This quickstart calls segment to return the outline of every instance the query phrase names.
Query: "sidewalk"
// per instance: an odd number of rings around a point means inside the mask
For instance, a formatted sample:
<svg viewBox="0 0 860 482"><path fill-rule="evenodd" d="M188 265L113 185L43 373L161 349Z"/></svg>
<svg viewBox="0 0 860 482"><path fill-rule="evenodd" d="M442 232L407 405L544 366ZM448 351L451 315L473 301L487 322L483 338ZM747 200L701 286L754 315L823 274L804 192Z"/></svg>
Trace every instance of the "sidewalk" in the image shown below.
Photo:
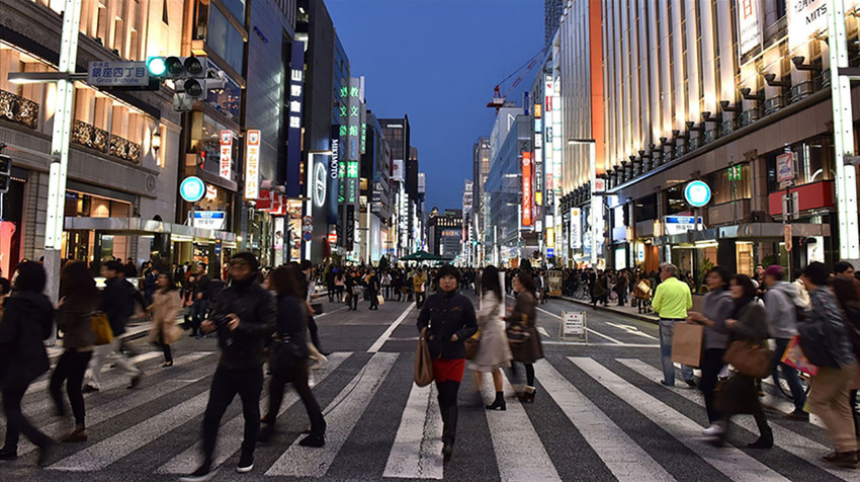
<svg viewBox="0 0 860 482"><path fill-rule="evenodd" d="M638 308L629 305L620 307L615 305L603 306L598 303L597 310L601 311L605 311L616 314L651 323L658 324L660 318L653 313L639 313ZM559 299L591 308L591 304L585 301L579 300L567 296L563 296Z"/></svg>

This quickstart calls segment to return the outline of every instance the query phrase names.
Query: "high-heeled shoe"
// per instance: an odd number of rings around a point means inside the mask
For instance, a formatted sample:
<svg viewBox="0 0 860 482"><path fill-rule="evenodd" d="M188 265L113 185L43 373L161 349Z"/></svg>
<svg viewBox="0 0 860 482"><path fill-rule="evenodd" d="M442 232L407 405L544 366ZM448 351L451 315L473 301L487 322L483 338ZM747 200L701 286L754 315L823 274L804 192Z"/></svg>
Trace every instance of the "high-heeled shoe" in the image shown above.
<svg viewBox="0 0 860 482"><path fill-rule="evenodd" d="M168 368L173 367L173 361L169 361L171 362L165 362L163 365L162 363L162 368Z"/></svg>
<svg viewBox="0 0 860 482"><path fill-rule="evenodd" d="M488 410L493 410L506 411L506 401L505 403L503 392L497 392L496 397L493 403L484 407Z"/></svg>

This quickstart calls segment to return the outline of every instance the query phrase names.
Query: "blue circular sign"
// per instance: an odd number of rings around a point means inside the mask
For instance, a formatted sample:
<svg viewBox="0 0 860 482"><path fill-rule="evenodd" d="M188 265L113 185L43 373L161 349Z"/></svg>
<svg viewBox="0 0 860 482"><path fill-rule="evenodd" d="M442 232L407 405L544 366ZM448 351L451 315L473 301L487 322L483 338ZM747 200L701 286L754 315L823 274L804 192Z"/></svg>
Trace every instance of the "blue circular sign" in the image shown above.
<svg viewBox="0 0 860 482"><path fill-rule="evenodd" d="M311 241L313 236L311 232L304 232L303 234L303 238L305 242L309 242Z"/></svg>
<svg viewBox="0 0 860 482"><path fill-rule="evenodd" d="M702 207L708 204L711 199L711 189L707 184L701 181L693 181L686 186L684 193L686 201L693 207Z"/></svg>
<svg viewBox="0 0 860 482"><path fill-rule="evenodd" d="M206 192L206 185L201 179L195 176L189 176L182 181L180 185L180 196L187 202L192 202L192 203L200 201L204 196Z"/></svg>

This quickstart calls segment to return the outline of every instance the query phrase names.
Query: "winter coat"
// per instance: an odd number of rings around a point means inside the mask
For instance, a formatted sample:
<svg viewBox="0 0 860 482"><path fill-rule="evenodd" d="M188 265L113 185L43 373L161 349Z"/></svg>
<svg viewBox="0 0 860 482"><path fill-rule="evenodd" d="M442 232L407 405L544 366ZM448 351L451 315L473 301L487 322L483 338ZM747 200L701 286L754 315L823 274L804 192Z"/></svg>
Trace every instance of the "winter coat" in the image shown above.
<svg viewBox="0 0 860 482"><path fill-rule="evenodd" d="M801 305L796 287L793 284L785 282L778 282L766 291L764 299L767 315L767 321L771 338L789 339L797 334L797 322L795 309L795 305Z"/></svg>
<svg viewBox="0 0 860 482"><path fill-rule="evenodd" d="M734 308L734 304L729 291L720 289L720 290L709 291L704 297L703 302L703 310L702 314L709 320L715 323L713 327L709 326L705 327L705 349L726 349L728 345L729 334L725 323L730 317Z"/></svg>
<svg viewBox="0 0 860 482"><path fill-rule="evenodd" d="M476 371L485 372L490 372L496 368L509 366L512 359L512 354L506 334L504 320L500 317L499 310L501 302L493 291L487 291L482 298L482 306L477 316L477 321L480 332L480 340L478 350L473 360L469 361L469 368Z"/></svg>
<svg viewBox="0 0 860 482"><path fill-rule="evenodd" d="M92 348L97 340L92 327L92 315L98 307L100 302L97 296L91 299L74 296L67 296L60 307L55 313L55 319L58 329L63 332L63 347L67 350L78 350Z"/></svg>
<svg viewBox="0 0 860 482"><path fill-rule="evenodd" d="M536 300L533 294L527 291L524 291L518 294L515 305L513 310L505 319L509 326L514 323L518 323L524 325L530 335L528 339L524 342L512 345L511 349L514 361L525 363L532 363L544 357L540 336L537 330L536 321Z"/></svg>
<svg viewBox="0 0 860 482"><path fill-rule="evenodd" d="M47 353L43 341L52 335L54 310L50 301L44 294L28 292L15 292L5 300L4 314L0 327L0 389L25 389L37 378L50 369Z"/></svg>
<svg viewBox="0 0 860 482"><path fill-rule="evenodd" d="M125 333L125 326L128 319L134 312L134 302L131 291L134 289L131 284L120 278L116 277L106 281L102 296L102 311L107 315L114 337L117 337Z"/></svg>
<svg viewBox="0 0 860 482"><path fill-rule="evenodd" d="M474 307L469 299L454 290L449 292L440 291L430 296L424 303L418 318L417 325L419 333L424 327L428 327L427 334L428 346L432 357L448 360L465 359L465 353L464 340L474 335L478 328ZM456 333L458 341L451 341L451 337Z"/></svg>
<svg viewBox="0 0 860 482"><path fill-rule="evenodd" d="M850 366L858 361L853 352L853 345L849 337L846 322L843 314L833 294L828 288L820 287L809 292L812 310L808 312L809 322L824 324L824 331L826 335L829 352L840 368Z"/></svg>
<svg viewBox="0 0 860 482"><path fill-rule="evenodd" d="M256 282L240 283L234 281L232 285L224 290L215 300L209 317L216 325L222 355L219 362L222 367L230 369L248 368L262 365L265 359L264 346L276 329L277 311L274 297ZM229 314L235 314L241 321L234 331L227 328Z"/></svg>
<svg viewBox="0 0 860 482"><path fill-rule="evenodd" d="M298 298L291 296L279 295L277 298L277 312L276 331L281 339L289 342L296 346L296 353L303 359L307 359L309 355L309 351L306 338L307 326L306 321L307 317L304 304Z"/></svg>
<svg viewBox="0 0 860 482"><path fill-rule="evenodd" d="M161 342L168 345L176 342L181 334L181 330L176 327L175 322L177 316L181 308L182 300L179 296L178 292L174 290L169 290L165 292L159 289L153 292L153 303L151 307L152 317L152 326L149 332L149 341L154 342L158 342L160 333L163 336Z"/></svg>
<svg viewBox="0 0 860 482"><path fill-rule="evenodd" d="M763 344L768 338L768 328L766 320L766 312L764 306L754 301L752 301L740 309L737 318L737 322L729 329L730 341L741 340L749 341L755 344Z"/></svg>

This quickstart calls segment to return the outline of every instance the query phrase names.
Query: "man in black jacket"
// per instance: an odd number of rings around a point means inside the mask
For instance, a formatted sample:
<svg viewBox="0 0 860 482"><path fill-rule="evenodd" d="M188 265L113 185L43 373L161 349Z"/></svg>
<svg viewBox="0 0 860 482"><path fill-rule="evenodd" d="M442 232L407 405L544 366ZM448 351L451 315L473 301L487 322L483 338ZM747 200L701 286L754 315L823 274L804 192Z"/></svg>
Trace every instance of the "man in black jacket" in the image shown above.
<svg viewBox="0 0 860 482"><path fill-rule="evenodd" d="M203 338L203 334L198 331L209 307L211 292L211 280L207 273L207 264L202 262L197 264L196 272L197 280L194 296L192 310L192 332L191 336L197 337L198 339Z"/></svg>
<svg viewBox="0 0 860 482"><path fill-rule="evenodd" d="M202 443L204 462L192 475L181 478L179 482L205 482L212 479L216 472L212 467L217 434L222 417L237 393L242 401L245 427L240 460L237 469L238 473L247 473L253 469L255 444L260 425L260 414L259 405L263 382L264 346L275 330L277 314L276 304L272 295L256 282L260 265L252 253L244 252L233 256L231 262L232 284L220 293L213 305L209 319L202 323L200 330L207 333L217 330L221 355L211 386L209 399L203 420Z"/></svg>

